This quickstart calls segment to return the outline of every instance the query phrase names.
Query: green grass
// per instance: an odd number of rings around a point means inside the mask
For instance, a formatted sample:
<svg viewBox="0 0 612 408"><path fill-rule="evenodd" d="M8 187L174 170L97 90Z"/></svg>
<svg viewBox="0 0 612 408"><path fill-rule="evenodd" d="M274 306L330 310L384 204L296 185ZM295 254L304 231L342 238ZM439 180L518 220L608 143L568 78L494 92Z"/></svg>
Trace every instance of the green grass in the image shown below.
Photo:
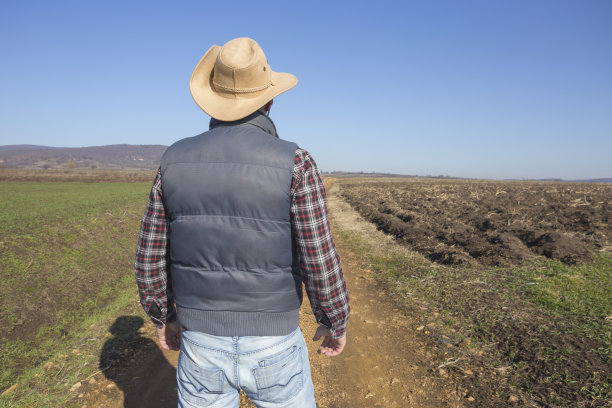
<svg viewBox="0 0 612 408"><path fill-rule="evenodd" d="M549 312L573 322L570 327L577 334L600 340L611 346L608 350L608 358L612 357L612 324L612 266L612 257L601 255L593 262L580 265L568 266L558 261L548 260L538 264L514 269L513 272L517 278L518 282L524 285L527 299L543 308Z"/></svg>
<svg viewBox="0 0 612 408"><path fill-rule="evenodd" d="M568 266L558 261L550 260L545 261L538 265L515 269L514 273L525 281L537 284L527 286L530 297L534 302L552 311L569 316L581 316L591 319L602 320L612 312L612 257L600 256L595 262L574 266Z"/></svg>
<svg viewBox="0 0 612 408"><path fill-rule="evenodd" d="M31 183L3 182L0 187L0 222L3 226L2 241L8 240L33 244L45 239L60 226L73 223L79 222L85 219L94 219L114 211L125 211L135 202L141 204L146 201L147 194L150 184L140 183Z"/></svg>
<svg viewBox="0 0 612 408"><path fill-rule="evenodd" d="M57 358L83 339L89 326L95 322L111 319L122 306L136 302L137 291L133 276L133 261L137 243L139 226L150 188L150 183L71 183L3 182L0 186L0 222L3 226L0 238L0 323L3 327L0 340L0 391L16 383L22 384L10 399L0 398L1 405L15 406L18 397L20 406L31 406L25 396L47 387L62 386L56 380L46 383L47 377L41 373L43 365ZM40 376L33 382L38 385L28 388L37 372ZM63 364L67 368L73 361L68 358ZM77 375L65 369L65 375Z"/></svg>
<svg viewBox="0 0 612 408"><path fill-rule="evenodd" d="M83 382L100 371L99 363L101 351L108 340L108 329L119 315L139 316L146 320L146 318L134 293L132 279L125 279L122 290L116 291L113 301L103 309L98 309L88 315L77 318L65 315L72 329L69 335L61 338L57 336L52 326L38 333L43 339L41 346L45 352L34 351L27 342L15 342L11 347L11 351L28 353L34 357L33 352L39 353L39 363L28 366L19 376L12 378L11 384L18 384L17 389L8 395L0 398L0 408L35 407L80 407L82 403L72 401L74 393L68 392L72 385L78 382Z"/></svg>

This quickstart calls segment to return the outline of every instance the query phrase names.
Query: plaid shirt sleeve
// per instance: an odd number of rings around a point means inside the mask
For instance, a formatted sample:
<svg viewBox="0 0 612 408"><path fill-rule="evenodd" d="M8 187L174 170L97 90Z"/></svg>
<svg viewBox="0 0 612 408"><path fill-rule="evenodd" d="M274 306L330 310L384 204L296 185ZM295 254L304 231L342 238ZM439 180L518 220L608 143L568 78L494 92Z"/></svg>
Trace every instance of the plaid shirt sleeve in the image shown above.
<svg viewBox="0 0 612 408"><path fill-rule="evenodd" d="M316 321L329 327L333 337L338 338L345 335L350 310L348 293L342 270L340 259L335 247L331 233L327 215L326 194L320 172L315 162L308 152L298 147L295 158L291 194L291 221L301 269L306 290Z"/></svg>
<svg viewBox="0 0 612 408"><path fill-rule="evenodd" d="M175 311L173 303L173 297L167 267L168 226L161 188L161 173L159 169L152 187L148 203L141 224L138 247L134 266L136 281L138 285L141 305L157 327L161 327L165 323L175 320Z"/></svg>

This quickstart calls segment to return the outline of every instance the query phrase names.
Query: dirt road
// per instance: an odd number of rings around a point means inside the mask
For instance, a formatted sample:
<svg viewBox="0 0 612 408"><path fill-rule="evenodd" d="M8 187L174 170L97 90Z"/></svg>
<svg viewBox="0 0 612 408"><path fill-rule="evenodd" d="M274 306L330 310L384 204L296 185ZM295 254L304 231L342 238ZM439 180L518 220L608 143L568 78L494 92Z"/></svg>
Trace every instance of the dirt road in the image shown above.
<svg viewBox="0 0 612 408"><path fill-rule="evenodd" d="M348 331L348 345L341 356L329 358L316 353L317 344L310 339L317 328L306 299L302 308L301 326L308 343L315 390L319 407L462 407L469 396L459 394L451 380L438 376L432 354L418 335L413 322L392 304L385 292L378 286L371 273L345 245L339 234L335 233L336 244L340 253L351 300L352 309ZM75 397L83 407L163 407L176 406L175 370L178 353L161 351L157 344L152 324L148 322L140 331L132 346L122 352L117 363L111 368L85 381ZM360 222L347 205L339 200L331 187L329 194L329 205L334 232L347 223ZM240 406L250 406L246 402Z"/></svg>

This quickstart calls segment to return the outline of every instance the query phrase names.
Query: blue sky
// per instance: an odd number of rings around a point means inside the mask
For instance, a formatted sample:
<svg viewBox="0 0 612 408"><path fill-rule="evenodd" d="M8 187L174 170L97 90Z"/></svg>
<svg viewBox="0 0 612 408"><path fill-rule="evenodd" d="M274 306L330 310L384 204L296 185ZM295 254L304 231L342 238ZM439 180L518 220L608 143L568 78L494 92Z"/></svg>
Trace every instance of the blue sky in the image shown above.
<svg viewBox="0 0 612 408"><path fill-rule="evenodd" d="M488 178L612 178L612 1L531 0L527 1L337 1L284 2L124 1L0 1L0 144L32 144L56 146L89 146L124 143L135 144L168 144L207 130L209 117L194 104L187 85L194 66L212 44L221 45L234 37L251 36L262 46L274 71L295 73L300 82L295 88L276 98L271 115L282 138L294 141L311 152L323 170L368 171Z"/></svg>

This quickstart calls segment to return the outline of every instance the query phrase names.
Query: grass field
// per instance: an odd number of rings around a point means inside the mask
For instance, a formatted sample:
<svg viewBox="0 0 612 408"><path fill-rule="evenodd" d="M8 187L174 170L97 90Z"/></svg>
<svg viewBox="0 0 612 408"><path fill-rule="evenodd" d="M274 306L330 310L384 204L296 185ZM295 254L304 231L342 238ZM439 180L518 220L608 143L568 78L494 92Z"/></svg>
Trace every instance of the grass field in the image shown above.
<svg viewBox="0 0 612 408"><path fill-rule="evenodd" d="M148 170L110 170L98 169L94 170L86 169L50 169L46 170L28 169L6 168L0 167L0 182L36 181L41 182L90 182L94 183L103 182L148 182L154 179L154 171Z"/></svg>
<svg viewBox="0 0 612 408"><path fill-rule="evenodd" d="M115 318L119 310L138 306L132 266L136 247L140 220L147 200L150 182L130 183L115 183L39 182L3 181L0 185L0 221L2 228L0 238L0 323L3 328L0 341L0 391L17 384L21 385L0 401L0 405L12 406L18 400L20 406L40 406L41 390L51 401L62 400L62 384L98 368L95 363L100 349L94 346L104 339L105 327L100 338L90 335L101 322ZM61 374L49 377L49 370ZM120 175L114 179L122 180L126 176Z"/></svg>

